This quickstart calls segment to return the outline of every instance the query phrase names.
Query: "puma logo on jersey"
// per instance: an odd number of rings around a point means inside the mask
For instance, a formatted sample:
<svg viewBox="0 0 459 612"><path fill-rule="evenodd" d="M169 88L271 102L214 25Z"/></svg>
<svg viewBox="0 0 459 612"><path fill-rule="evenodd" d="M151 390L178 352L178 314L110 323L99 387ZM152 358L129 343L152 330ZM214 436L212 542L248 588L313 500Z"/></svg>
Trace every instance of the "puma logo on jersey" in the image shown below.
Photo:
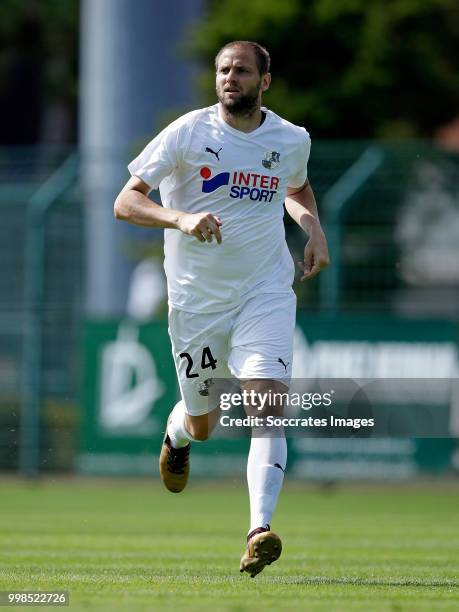
<svg viewBox="0 0 459 612"><path fill-rule="evenodd" d="M290 363L291 362L287 362L287 364L280 358L278 358L278 362L282 364L284 366L285 370L285 372L287 372L287 368Z"/></svg>
<svg viewBox="0 0 459 612"><path fill-rule="evenodd" d="M219 154L223 147L222 147L216 152L212 149L210 147L206 146L205 151L206 152L213 154L218 159L216 160L220 161Z"/></svg>

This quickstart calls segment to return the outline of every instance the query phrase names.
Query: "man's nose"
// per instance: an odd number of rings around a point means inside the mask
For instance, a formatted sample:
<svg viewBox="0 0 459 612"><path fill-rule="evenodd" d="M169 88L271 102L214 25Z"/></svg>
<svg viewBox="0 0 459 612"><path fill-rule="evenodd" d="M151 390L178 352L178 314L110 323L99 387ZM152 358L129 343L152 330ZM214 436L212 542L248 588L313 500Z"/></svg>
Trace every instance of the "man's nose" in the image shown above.
<svg viewBox="0 0 459 612"><path fill-rule="evenodd" d="M227 80L228 82L232 82L236 80L237 73L236 72L234 69L230 69L230 70L227 74Z"/></svg>

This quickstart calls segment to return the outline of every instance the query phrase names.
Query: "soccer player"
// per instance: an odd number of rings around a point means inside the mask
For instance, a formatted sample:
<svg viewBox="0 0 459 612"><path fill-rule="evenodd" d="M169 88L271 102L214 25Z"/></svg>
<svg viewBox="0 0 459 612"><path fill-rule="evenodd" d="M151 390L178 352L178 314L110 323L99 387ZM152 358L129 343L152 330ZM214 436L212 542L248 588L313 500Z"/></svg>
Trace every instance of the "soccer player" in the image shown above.
<svg viewBox="0 0 459 612"><path fill-rule="evenodd" d="M305 129L294 125L261 105L261 99L271 82L269 54L260 44L237 40L224 46L215 59L217 104L185 114L158 134L128 167L132 175L115 202L115 217L140 226L165 228L165 269L168 283L169 330L181 394L168 419L160 459L160 472L163 483L172 492L181 492L187 483L191 442L208 439L219 407L208 406L208 391L213 379L232 376L239 380L244 390L265 393L285 390L291 375L296 298L292 288L294 265L286 244L283 220L284 207L309 237L305 246L301 280L313 278L329 261L326 240L319 221L315 199L307 178L310 138ZM287 451L284 432L266 437L253 432L247 464L247 475L250 503L250 527L240 569L254 576L281 555L281 539L269 528L283 480ZM150 201L148 193L159 187L163 206Z"/></svg>

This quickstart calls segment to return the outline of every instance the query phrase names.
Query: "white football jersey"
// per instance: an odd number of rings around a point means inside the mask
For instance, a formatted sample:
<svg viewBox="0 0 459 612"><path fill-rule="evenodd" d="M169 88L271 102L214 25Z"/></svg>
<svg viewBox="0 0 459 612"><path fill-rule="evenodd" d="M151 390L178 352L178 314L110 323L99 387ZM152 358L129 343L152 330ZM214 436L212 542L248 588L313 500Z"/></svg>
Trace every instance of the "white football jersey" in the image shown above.
<svg viewBox="0 0 459 612"><path fill-rule="evenodd" d="M287 187L301 187L306 180L311 138L304 128L296 126L265 108L266 118L260 127L248 133L232 128L221 117L217 105L193 111L179 118L161 132L128 167L131 174L137 176L154 189L159 188L163 206L191 213L209 212L222 218L222 244L202 242L175 229L165 229L165 268L168 284L169 303L174 308L191 312L217 312L231 308L258 292L278 293L291 291L294 274L294 265L286 244L283 217Z"/></svg>

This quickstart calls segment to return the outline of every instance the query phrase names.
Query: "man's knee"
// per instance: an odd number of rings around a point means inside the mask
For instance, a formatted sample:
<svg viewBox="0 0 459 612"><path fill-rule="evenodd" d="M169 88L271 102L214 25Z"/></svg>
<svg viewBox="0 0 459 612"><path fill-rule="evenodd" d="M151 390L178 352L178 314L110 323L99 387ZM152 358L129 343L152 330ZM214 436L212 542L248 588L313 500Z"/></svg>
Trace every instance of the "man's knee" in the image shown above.
<svg viewBox="0 0 459 612"><path fill-rule="evenodd" d="M288 387L279 381L268 379L253 379L251 380L242 381L241 385L243 390L247 391L249 394L253 393L254 403L250 402L248 405L244 406L246 414L250 416L258 416L264 418L268 416L283 416L283 408L287 400L288 392Z"/></svg>

